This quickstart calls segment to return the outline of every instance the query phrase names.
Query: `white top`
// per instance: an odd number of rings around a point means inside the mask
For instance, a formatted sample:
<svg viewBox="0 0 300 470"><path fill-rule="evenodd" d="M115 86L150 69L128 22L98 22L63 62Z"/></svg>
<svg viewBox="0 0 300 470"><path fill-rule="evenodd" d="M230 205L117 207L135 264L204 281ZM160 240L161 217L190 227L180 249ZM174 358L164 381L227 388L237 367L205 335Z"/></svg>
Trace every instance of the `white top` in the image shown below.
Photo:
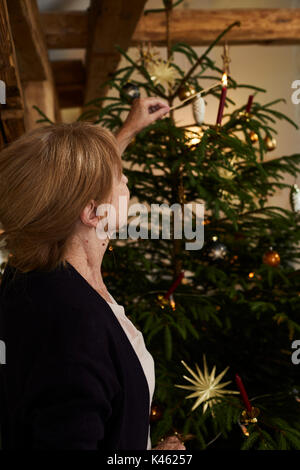
<svg viewBox="0 0 300 470"><path fill-rule="evenodd" d="M151 405L155 387L155 370L153 357L147 349L144 340L142 332L136 328L126 315L125 311L123 306L118 304L115 300L111 294L109 294L113 302L107 302L111 308L126 334L133 347L139 359L145 374L148 384L149 389L150 401L149 416L151 411ZM150 424L149 426L148 437L147 450L151 450L152 446L150 435Z"/></svg>

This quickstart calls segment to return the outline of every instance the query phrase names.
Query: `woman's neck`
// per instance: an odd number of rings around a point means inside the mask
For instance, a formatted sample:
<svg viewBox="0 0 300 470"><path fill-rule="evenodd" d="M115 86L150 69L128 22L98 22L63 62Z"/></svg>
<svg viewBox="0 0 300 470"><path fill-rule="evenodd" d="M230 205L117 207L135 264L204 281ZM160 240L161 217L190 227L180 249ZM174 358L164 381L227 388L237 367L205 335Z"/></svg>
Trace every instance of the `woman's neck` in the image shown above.
<svg viewBox="0 0 300 470"><path fill-rule="evenodd" d="M103 280L101 270L102 261L110 239L102 240L98 240L79 237L74 237L70 243L64 259L69 262L92 286L96 290L100 288L106 290Z"/></svg>

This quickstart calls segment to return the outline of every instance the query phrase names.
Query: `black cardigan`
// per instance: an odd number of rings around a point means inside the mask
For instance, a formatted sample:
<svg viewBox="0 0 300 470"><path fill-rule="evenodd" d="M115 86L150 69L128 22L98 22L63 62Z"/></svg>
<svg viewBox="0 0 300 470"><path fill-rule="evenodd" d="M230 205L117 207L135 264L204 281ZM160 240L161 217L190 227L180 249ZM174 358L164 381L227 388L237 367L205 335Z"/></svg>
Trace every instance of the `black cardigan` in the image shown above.
<svg viewBox="0 0 300 470"><path fill-rule="evenodd" d="M0 339L4 340L6 347L6 365L0 365L0 395L1 399L0 416L3 449L97 449L105 451L118 450L145 450L147 446L150 401L148 383L139 360L126 334L108 304L74 267L68 263L68 268L58 268L50 272L32 271L24 274L7 264L0 288Z"/></svg>

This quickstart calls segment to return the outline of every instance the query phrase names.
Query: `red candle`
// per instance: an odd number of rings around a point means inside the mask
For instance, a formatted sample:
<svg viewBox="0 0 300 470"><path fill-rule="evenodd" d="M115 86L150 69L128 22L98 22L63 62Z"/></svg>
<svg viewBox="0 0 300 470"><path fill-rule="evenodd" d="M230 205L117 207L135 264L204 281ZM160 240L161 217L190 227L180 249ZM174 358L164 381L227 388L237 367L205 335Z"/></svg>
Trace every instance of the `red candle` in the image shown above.
<svg viewBox="0 0 300 470"><path fill-rule="evenodd" d="M248 112L249 114L252 106L254 95L250 95L248 101L246 109L247 114Z"/></svg>
<svg viewBox="0 0 300 470"><path fill-rule="evenodd" d="M165 299L168 299L172 293L176 288L181 281L184 276L184 271L182 271L178 277L171 286L167 293L164 296Z"/></svg>
<svg viewBox="0 0 300 470"><path fill-rule="evenodd" d="M245 389L242 381L238 374L236 374L235 377L237 386L238 386L240 393L246 408L248 412L251 412L252 407L249 400Z"/></svg>
<svg viewBox="0 0 300 470"><path fill-rule="evenodd" d="M227 87L225 86L222 87L222 92L220 101L218 113L217 120L217 124L221 125L224 109L226 98L227 91Z"/></svg>

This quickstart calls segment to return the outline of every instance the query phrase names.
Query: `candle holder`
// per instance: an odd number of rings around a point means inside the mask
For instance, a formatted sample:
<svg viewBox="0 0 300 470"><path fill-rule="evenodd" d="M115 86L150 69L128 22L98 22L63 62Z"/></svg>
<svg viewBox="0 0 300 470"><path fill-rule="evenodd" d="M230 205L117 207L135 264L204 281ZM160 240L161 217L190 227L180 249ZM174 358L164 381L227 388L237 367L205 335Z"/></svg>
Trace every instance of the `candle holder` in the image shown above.
<svg viewBox="0 0 300 470"><path fill-rule="evenodd" d="M253 424L257 423L257 417L261 411L257 408L252 407L250 411L246 409L242 411L240 416L237 421L238 421L238 425L239 425L244 436L248 438L250 434L248 428L249 424Z"/></svg>
<svg viewBox="0 0 300 470"><path fill-rule="evenodd" d="M246 111L242 111L238 113L238 118L241 120L248 122L250 122L251 117L252 119L252 114Z"/></svg>
<svg viewBox="0 0 300 470"><path fill-rule="evenodd" d="M166 294L162 295L160 294L157 296L158 302L162 309L164 309L166 305L170 304L172 310L175 310L175 303L173 295L173 293L184 277L184 271L181 271L179 275L176 280L175 280Z"/></svg>
<svg viewBox="0 0 300 470"><path fill-rule="evenodd" d="M169 305L174 312L176 309L176 305L173 294L170 294L170 296L166 298L164 295L159 294L157 297L158 302L161 308L164 309L166 305Z"/></svg>
<svg viewBox="0 0 300 470"><path fill-rule="evenodd" d="M246 425L253 424L257 423L257 418L260 413L260 410L257 408L253 407L252 406L250 411L246 409L242 411L240 420L241 424Z"/></svg>
<svg viewBox="0 0 300 470"><path fill-rule="evenodd" d="M167 298L163 295L159 294L157 297L158 302L161 308L164 309L166 305L170 304L169 303L169 299Z"/></svg>
<svg viewBox="0 0 300 470"><path fill-rule="evenodd" d="M209 127L214 130L219 134L221 131L221 129L222 125L218 123L216 124L211 124Z"/></svg>

